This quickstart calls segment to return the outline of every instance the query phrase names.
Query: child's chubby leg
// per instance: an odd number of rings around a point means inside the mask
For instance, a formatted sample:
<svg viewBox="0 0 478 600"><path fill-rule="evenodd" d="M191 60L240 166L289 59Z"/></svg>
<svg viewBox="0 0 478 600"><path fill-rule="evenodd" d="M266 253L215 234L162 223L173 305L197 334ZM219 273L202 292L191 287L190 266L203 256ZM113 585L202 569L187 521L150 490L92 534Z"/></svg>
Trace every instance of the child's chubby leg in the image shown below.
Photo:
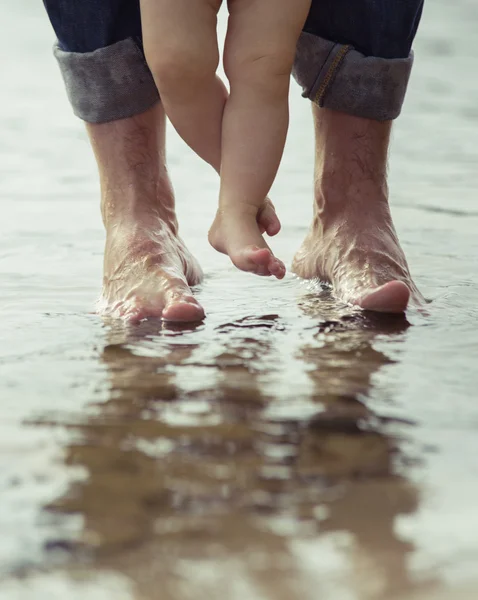
<svg viewBox="0 0 478 600"><path fill-rule="evenodd" d="M223 0L141 0L141 10L144 48L147 61L156 82L165 111L173 125L188 145L198 153L200 157L217 169L221 165L221 134L223 113L227 95L226 88L216 73L219 61L219 53L217 37L217 14Z"/></svg>
<svg viewBox="0 0 478 600"><path fill-rule="evenodd" d="M219 60L217 37L217 14L223 0L141 0L143 41L148 64L154 76L166 113L180 135L193 150L219 173L221 166L221 137L223 113L228 94L224 85L216 73ZM262 203L257 219L262 232L275 236L280 231L280 224L271 201L266 198Z"/></svg>
<svg viewBox="0 0 478 600"><path fill-rule="evenodd" d="M222 132L221 188L219 209L209 235L210 242L219 251L228 254L237 268L263 275L273 275L281 279L285 273L285 266L274 257L262 236L257 223L257 213L269 191L277 172L283 152L288 126L288 94L292 67L297 41L308 14L311 0L229 0L230 17L224 56L224 68L230 84L230 94L224 113Z"/></svg>

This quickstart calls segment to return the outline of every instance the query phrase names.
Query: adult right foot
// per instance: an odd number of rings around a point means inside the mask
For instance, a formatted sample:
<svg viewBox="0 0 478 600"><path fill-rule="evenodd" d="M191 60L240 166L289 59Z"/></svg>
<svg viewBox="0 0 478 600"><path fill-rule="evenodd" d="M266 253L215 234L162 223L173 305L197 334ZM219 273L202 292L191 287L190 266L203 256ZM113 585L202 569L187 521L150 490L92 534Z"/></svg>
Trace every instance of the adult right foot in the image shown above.
<svg viewBox="0 0 478 600"><path fill-rule="evenodd" d="M154 215L146 219L130 223L108 224L104 264L104 279L102 295L97 308L101 314L136 322L148 317L158 317L168 321L179 322L198 322L204 318L204 310L193 296L190 287L200 283L203 275L199 265L177 234L175 226Z"/></svg>

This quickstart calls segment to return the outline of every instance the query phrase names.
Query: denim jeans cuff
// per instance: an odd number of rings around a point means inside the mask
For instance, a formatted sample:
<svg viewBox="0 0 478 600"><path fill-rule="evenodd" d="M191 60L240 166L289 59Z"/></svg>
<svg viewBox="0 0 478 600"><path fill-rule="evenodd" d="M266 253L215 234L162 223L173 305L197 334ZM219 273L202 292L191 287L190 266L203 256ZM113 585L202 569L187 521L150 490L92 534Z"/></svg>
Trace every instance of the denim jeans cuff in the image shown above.
<svg viewBox="0 0 478 600"><path fill-rule="evenodd" d="M143 112L155 104L159 99L158 91L140 48L133 39L130 38L88 53L79 53L63 51L57 43L54 48L54 54L59 64L66 87L67 93L75 114L85 121L92 123L101 123L130 117Z"/></svg>
<svg viewBox="0 0 478 600"><path fill-rule="evenodd" d="M310 99L319 106L347 113L355 116L382 121L392 120L399 116L404 100L413 63L413 52L408 58L388 59L363 55L351 46L339 44L308 33L304 32L299 39L293 73L296 80L303 89L303 96Z"/></svg>

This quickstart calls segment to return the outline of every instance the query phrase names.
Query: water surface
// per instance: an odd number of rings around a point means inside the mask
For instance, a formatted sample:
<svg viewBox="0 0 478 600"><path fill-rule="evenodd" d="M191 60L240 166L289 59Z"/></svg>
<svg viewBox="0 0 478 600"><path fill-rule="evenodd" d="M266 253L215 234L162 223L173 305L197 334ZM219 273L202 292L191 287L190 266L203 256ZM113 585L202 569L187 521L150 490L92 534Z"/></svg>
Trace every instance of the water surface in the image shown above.
<svg viewBox="0 0 478 600"><path fill-rule="evenodd" d="M0 281L3 320L0 342L0 597L6 600L81 599L122 600L256 599L387 600L469 599L477 597L478 457L478 290L476 258L478 254L478 90L475 42L478 14L474 0L429 1L416 49L416 66L406 107L395 128L391 165L394 218L418 285L432 302L429 317L411 313L406 318L372 318L335 303L324 290L289 277L282 283L241 274L207 246L206 235L219 188L216 178L171 132L168 152L184 237L208 273L198 295L209 314L204 324L189 329L146 322L131 328L100 320L91 312L100 288L103 235L99 218L97 174L81 123L72 116L51 51L52 33L41 6L21 0L2 7L0 122ZM310 111L295 85L292 94L292 124L285 159L272 195L285 226L273 249L289 262L305 234L311 213L313 140Z"/></svg>

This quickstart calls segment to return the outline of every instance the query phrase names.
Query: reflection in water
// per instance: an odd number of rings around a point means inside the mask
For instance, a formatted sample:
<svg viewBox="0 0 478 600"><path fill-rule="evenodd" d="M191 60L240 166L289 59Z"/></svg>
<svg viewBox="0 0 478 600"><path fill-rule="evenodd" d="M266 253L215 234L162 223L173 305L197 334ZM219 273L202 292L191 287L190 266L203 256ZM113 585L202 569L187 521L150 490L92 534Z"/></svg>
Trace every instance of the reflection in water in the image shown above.
<svg viewBox="0 0 478 600"><path fill-rule="evenodd" d="M404 319L382 320L352 313L344 314L316 297L303 299L302 310L317 323L304 341L298 354L314 386L309 399L317 409L301 416L300 410L283 415L273 410L275 399L267 395L264 382L284 334L277 316L250 317L218 327L213 385L198 392L183 385L190 368L204 367L195 356L196 345L182 343L181 330L152 331L149 323L132 332L112 328L101 358L108 372L110 391L108 401L99 405L86 422L74 428L80 436L67 449L67 463L82 466L89 475L49 508L65 513L78 513L84 516L84 534L78 545L97 556L97 564L126 572L137 582L139 597L152 598L160 580L163 598L197 598L197 588L210 598L269 596L283 600L298 596L332 598L326 566L311 575L301 558L319 553L322 541L346 532L348 541L334 550L347 561L342 576L363 599L386 600L418 586L407 574L407 559L414 547L394 535L396 517L415 512L420 498L413 484L395 472L400 456L397 439L389 433L391 422L366 407L374 373L391 361L372 344L382 334L402 336L408 325ZM294 384L291 380L289 394L294 402Z"/></svg>
<svg viewBox="0 0 478 600"><path fill-rule="evenodd" d="M441 589L446 598L477 598L476 588L464 596L458 584L476 580L472 566L478 545L473 535L478 491L476 484L476 362L478 301L477 254L478 79L470 76L476 69L477 0L429 1L417 45L417 58L405 116L396 123L391 164L391 187L397 228L422 291L434 299L428 319L411 314L415 328L408 330L406 322L375 320L332 306L327 297L295 299L303 287L290 276L278 285L235 272L224 257L206 251L204 237L216 207L217 182L174 134L168 137L168 150L183 234L209 274L199 295L210 313L204 325L193 331L165 329L151 323L127 332L110 324L106 349L98 319L86 314L99 284L103 236L94 200L98 195L96 170L79 123L73 119L49 50L52 32L40 1L0 2L5 58L15 46L15 60L2 60L0 194L2 205L0 248L3 309L1 357L0 574L22 575L8 591L0 581L0 599L131 600L111 585L103 570L123 571L139 586L138 598L167 600L255 598L317 600L442 600L432 581L419 584L412 574L434 571L454 590ZM273 195L285 227L273 243L278 255L290 261L310 219L313 134L307 105L296 90L291 96L291 128L284 161ZM98 578L84 592L48 558L86 564L88 577L98 567ZM409 446L418 447L425 468L410 468ZM46 580L27 593L36 566L45 570ZM417 421L417 426L386 418L393 411ZM39 507L60 495L47 515ZM416 550L397 531L408 532ZM64 469L63 457L79 469ZM45 554L39 547L48 538Z"/></svg>

